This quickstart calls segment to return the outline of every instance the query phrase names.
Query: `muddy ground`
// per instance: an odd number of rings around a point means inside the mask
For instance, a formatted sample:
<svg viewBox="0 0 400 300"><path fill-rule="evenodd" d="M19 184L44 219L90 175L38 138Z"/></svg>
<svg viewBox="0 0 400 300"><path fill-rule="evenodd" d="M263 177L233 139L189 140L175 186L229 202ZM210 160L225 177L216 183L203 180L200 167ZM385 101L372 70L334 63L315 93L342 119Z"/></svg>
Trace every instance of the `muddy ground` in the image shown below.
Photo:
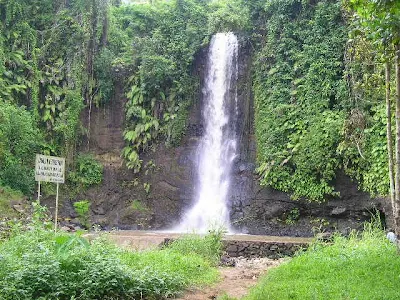
<svg viewBox="0 0 400 300"><path fill-rule="evenodd" d="M251 259L241 258L235 258L235 267L220 267L219 269L221 278L219 282L209 287L188 289L182 296L175 299L180 300L197 300L216 299L224 295L235 298L240 298L246 295L251 287L255 285L260 277L268 272L272 268L279 266L283 262L288 260L288 258L283 258L276 260L265 258L255 258Z"/></svg>

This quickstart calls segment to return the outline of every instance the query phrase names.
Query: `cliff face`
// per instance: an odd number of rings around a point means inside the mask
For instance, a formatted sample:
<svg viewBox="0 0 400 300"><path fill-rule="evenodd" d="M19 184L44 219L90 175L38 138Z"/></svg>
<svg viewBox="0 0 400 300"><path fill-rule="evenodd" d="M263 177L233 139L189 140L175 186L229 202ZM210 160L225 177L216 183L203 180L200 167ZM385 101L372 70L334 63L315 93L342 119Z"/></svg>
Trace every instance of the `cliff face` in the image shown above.
<svg viewBox="0 0 400 300"><path fill-rule="evenodd" d="M382 199L373 199L366 193L358 191L357 184L342 172L338 171L334 185L336 190L340 193L340 197L331 199L323 203L310 203L306 201L293 201L288 194L260 185L255 172L257 147L254 134L254 110L252 92L252 54L249 46L243 45L240 52L239 85L239 109L241 122L239 130L240 142L240 159L236 161L233 178L231 201L231 221L238 230L243 233L281 235L307 236L320 231L338 230L345 233L354 228L361 228L364 221L369 219L376 208L382 215L385 210Z"/></svg>
<svg viewBox="0 0 400 300"><path fill-rule="evenodd" d="M179 147L167 148L162 142L143 156L144 169L138 176L126 169L120 156L124 143L122 138L125 100L121 86L117 86L115 98L107 106L92 109L90 125L85 112L84 123L90 129L89 150L104 164L104 181L102 185L92 188L73 199L65 199L63 214L74 216L72 202L87 199L91 201L91 221L107 228L116 227L124 229L164 229L172 226L179 221L184 211L193 203L196 193L195 178L196 174L194 153L203 131L201 116L201 92L198 90L198 101L192 105L186 133ZM231 219L234 226L241 232L256 234L287 235L309 236L315 231L338 229L344 232L361 226L361 222L369 218L373 207L381 208L378 200L372 199L366 194L358 191L354 182L341 173L337 175L336 186L342 197L321 204L290 200L289 195L272 189L259 186L255 171L256 144L253 133L253 102L251 90L251 49L243 44L239 52L239 70L238 97L240 121L238 128L240 154L234 165L230 197ZM203 78L207 52L205 48L198 56L192 71ZM83 145L87 150L87 140Z"/></svg>

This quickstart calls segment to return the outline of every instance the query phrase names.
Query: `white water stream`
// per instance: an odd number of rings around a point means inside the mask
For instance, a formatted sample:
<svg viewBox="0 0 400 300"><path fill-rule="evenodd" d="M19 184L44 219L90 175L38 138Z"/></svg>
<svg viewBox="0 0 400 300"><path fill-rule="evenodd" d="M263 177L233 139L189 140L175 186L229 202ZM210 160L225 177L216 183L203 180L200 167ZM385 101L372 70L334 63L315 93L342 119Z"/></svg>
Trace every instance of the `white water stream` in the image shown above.
<svg viewBox="0 0 400 300"><path fill-rule="evenodd" d="M209 228L223 227L230 232L229 212L227 204L229 193L232 164L237 154L236 128L237 116L237 91L236 84L238 73L237 57L238 53L238 42L236 36L232 33L217 33L211 40L208 56L207 71L203 92L203 104L202 113L205 131L197 150L198 160L197 170L198 174L197 187L198 192L197 199L194 205L185 215L176 231L193 231L204 234Z"/></svg>

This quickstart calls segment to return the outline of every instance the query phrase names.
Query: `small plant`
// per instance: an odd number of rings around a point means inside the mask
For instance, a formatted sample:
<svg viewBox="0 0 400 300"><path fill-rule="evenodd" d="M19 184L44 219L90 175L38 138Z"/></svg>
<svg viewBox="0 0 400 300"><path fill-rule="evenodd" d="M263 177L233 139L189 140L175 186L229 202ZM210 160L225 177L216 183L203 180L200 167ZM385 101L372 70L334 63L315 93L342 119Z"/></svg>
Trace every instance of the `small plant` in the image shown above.
<svg viewBox="0 0 400 300"><path fill-rule="evenodd" d="M132 210L140 212L145 212L149 210L149 208L144 204L138 200L134 200L131 205Z"/></svg>
<svg viewBox="0 0 400 300"><path fill-rule="evenodd" d="M324 231L324 228L330 225L329 221L323 218L316 218L311 220L310 219L310 224L312 224L313 225L312 230L314 234L316 234Z"/></svg>
<svg viewBox="0 0 400 300"><path fill-rule="evenodd" d="M138 186L139 184L139 180L138 178L134 178L134 179L130 181L126 181L122 182L122 186L125 187L129 187L129 188Z"/></svg>
<svg viewBox="0 0 400 300"><path fill-rule="evenodd" d="M36 202L32 202L33 211L32 218L32 222L33 228L41 228L50 229L52 226L51 218L49 217L49 213L47 207L45 206L41 206L39 202L35 201Z"/></svg>
<svg viewBox="0 0 400 300"><path fill-rule="evenodd" d="M284 222L288 225L292 225L296 223L299 219L300 215L300 212L298 208L293 208L293 209L289 211L289 212L285 214L285 218Z"/></svg>
<svg viewBox="0 0 400 300"><path fill-rule="evenodd" d="M77 214L78 214L78 218L79 220L82 225L83 226L88 229L90 226L89 218L89 214L90 202L87 200L82 200L84 201L79 201L74 203L73 205Z"/></svg>
<svg viewBox="0 0 400 300"><path fill-rule="evenodd" d="M144 169L145 167L145 175L147 175L151 172L156 169L156 166L153 160L150 160L150 161L146 163Z"/></svg>
<svg viewBox="0 0 400 300"><path fill-rule="evenodd" d="M75 233L77 234L69 235L59 235L55 237L56 249L57 254L62 255L67 255L69 251L70 251L75 247L79 246L88 249L90 245L88 241L85 238L81 237L82 233Z"/></svg>
<svg viewBox="0 0 400 300"><path fill-rule="evenodd" d="M146 194L149 194L151 186L151 184L146 182L146 183L143 184L144 189L146 192Z"/></svg>

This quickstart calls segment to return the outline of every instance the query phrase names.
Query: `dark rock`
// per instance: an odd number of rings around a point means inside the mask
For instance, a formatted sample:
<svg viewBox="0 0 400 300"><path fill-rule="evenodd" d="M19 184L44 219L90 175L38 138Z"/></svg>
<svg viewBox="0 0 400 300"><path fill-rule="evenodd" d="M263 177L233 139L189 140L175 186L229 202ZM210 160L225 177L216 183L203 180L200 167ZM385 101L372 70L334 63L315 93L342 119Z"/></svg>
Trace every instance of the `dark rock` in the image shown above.
<svg viewBox="0 0 400 300"><path fill-rule="evenodd" d="M234 259L227 254L225 254L221 256L219 264L221 266L226 266L233 267L237 264L236 263L235 259Z"/></svg>
<svg viewBox="0 0 400 300"><path fill-rule="evenodd" d="M70 227L66 226L62 226L60 229L61 231L68 232L72 232L72 229Z"/></svg>
<svg viewBox="0 0 400 300"><path fill-rule="evenodd" d="M179 191L179 188L176 187L165 181L160 181L158 184L160 187L162 189L169 192L175 193Z"/></svg>
<svg viewBox="0 0 400 300"><path fill-rule="evenodd" d="M271 245L269 249L269 250L274 251L278 250L279 248L279 246L277 245Z"/></svg>
<svg viewBox="0 0 400 300"><path fill-rule="evenodd" d="M324 232L322 233L318 233L316 236L317 239L323 241L328 242L326 241L331 241L332 239L332 233L328 232Z"/></svg>
<svg viewBox="0 0 400 300"><path fill-rule="evenodd" d="M335 207L331 212L330 214L333 216L337 216L342 215L345 213L346 213L347 209L346 207Z"/></svg>
<svg viewBox="0 0 400 300"><path fill-rule="evenodd" d="M15 204L14 206L13 204L13 209L18 212L22 214L25 214L26 212L25 207L21 204Z"/></svg>
<svg viewBox="0 0 400 300"><path fill-rule="evenodd" d="M229 253L229 254L234 252L238 252L238 246L234 244L231 244L227 246L225 250Z"/></svg>
<svg viewBox="0 0 400 300"><path fill-rule="evenodd" d="M103 207L100 206L94 209L93 210L94 213L98 215L105 215L105 211Z"/></svg>

